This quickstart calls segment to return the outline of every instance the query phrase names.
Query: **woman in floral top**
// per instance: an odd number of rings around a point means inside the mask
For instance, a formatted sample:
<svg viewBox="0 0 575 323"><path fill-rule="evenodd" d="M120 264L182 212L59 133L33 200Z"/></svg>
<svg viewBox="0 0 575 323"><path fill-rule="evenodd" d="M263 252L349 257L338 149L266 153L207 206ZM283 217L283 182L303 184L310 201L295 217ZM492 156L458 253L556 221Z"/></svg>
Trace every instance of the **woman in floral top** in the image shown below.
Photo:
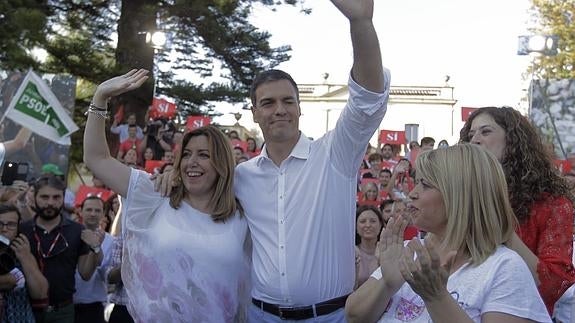
<svg viewBox="0 0 575 323"><path fill-rule="evenodd" d="M109 98L139 87L146 81L148 72L144 70L132 70L126 74L106 81L98 86L89 110L84 139L84 159L89 169L111 189L125 198L122 223L124 243L121 277L129 299L128 309L135 322L245 322L245 311L249 298L249 269L247 223L233 194L234 160L228 140L218 128L211 126L195 129L184 136L174 167L177 184L168 198L154 191L154 185L146 172L130 168L111 157L106 143L105 132L106 103Z"/></svg>

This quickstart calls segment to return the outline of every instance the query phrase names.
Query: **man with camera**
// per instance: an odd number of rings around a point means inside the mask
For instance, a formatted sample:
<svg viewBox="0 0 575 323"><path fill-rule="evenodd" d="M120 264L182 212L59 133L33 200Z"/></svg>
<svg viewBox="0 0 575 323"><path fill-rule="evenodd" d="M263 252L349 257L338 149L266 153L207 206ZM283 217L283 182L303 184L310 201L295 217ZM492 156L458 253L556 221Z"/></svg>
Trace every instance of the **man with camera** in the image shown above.
<svg viewBox="0 0 575 323"><path fill-rule="evenodd" d="M31 251L30 244L26 236L17 232L20 221L20 214L14 206L4 204L0 204L0 317L1 322L35 322L30 300L36 305L48 302L48 282L41 272Z"/></svg>
<svg viewBox="0 0 575 323"><path fill-rule="evenodd" d="M37 261L41 271L49 282L49 304L44 310L35 312L38 321L46 323L56 322L61 323L74 323L74 316L73 296L75 289L75 273L77 269L82 279L89 280L92 276L96 268L102 261L103 256L100 248L104 235L99 231L89 230L65 217L62 213L64 198L65 185L57 176L41 176L34 185L34 200L36 213L33 220L22 223L21 230L31 243L31 250Z"/></svg>

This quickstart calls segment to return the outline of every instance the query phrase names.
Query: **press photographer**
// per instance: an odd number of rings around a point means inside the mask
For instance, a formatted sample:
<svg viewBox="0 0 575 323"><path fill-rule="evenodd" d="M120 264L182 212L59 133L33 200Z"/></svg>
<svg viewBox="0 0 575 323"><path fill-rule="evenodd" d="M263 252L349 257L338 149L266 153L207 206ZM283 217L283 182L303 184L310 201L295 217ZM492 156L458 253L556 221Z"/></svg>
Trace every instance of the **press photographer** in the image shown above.
<svg viewBox="0 0 575 323"><path fill-rule="evenodd" d="M48 282L41 272L31 251L29 240L23 234L19 234L20 214L15 206L0 204L0 293L1 297L0 306L0 322L34 322L34 316L32 306L41 307L48 305Z"/></svg>

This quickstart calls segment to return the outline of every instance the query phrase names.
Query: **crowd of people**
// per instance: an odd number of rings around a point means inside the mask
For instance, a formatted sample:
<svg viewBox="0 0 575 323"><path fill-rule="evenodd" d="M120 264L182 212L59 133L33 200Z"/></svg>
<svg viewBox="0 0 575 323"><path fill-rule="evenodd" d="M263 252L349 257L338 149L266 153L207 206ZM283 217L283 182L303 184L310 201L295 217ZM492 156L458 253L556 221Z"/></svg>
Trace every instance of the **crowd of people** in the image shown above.
<svg viewBox="0 0 575 323"><path fill-rule="evenodd" d="M390 72L382 66L380 44L372 22L374 0L331 1L348 21L354 55L348 83L350 96L334 129L313 141L299 130L299 90L292 76L281 70L266 70L255 77L250 91L251 111L263 134L264 144L261 148L253 137L241 138L235 130L225 133L214 125L180 131L171 120L155 120L140 128L133 113L113 120L110 131L119 136L119 150L111 152L106 140L110 100L142 86L148 79L148 70L135 69L99 84L88 109L83 145L84 161L93 176L92 192L66 204L67 189L61 170L46 166L42 176L28 183L17 180L3 188L0 201L0 322L309 322L553 322L568 322L572 309L558 304L572 302L575 271L573 264L574 185L554 167L552 152L526 117L510 107L484 107L473 112L461 130L459 142L453 145L427 137L409 143L402 153L399 146L385 143L373 148L368 143L385 116L390 86ZM14 139L0 144L0 161L25 146L31 132L23 128ZM151 172L145 163L159 160L164 165ZM105 318L106 306L113 305L111 312Z"/></svg>

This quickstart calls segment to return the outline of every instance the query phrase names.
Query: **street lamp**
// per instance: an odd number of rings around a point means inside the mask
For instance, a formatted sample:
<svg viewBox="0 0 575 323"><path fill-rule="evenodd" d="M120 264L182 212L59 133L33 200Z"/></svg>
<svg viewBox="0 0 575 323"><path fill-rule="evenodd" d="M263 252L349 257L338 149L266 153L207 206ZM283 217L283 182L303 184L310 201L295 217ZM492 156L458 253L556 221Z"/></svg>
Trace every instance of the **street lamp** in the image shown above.
<svg viewBox="0 0 575 323"><path fill-rule="evenodd" d="M556 35L533 35L529 36L519 36L519 44L517 54L520 55L529 55L533 52L531 63L532 63L531 70L531 83L529 87L529 105L528 110L530 115L533 104L533 97L534 87L538 84L535 79L535 57L540 55L543 56L554 56L558 54L558 45L559 37ZM545 96L543 94L543 107L544 111L548 116L554 133L558 142L561 151L565 157L567 156L557 129L553 115L551 112L549 105Z"/></svg>
<svg viewBox="0 0 575 323"><path fill-rule="evenodd" d="M518 46L517 55L528 55L531 53L538 53L547 56L552 56L557 55L558 43L559 37L555 35L532 35L528 36L524 35L518 37Z"/></svg>
<svg viewBox="0 0 575 323"><path fill-rule="evenodd" d="M153 93L153 97L157 96L156 95L156 90L158 79L159 69L158 65L156 61L156 52L162 49L166 43L167 38L165 32L161 31L155 31L153 32L145 32L145 40L147 44L150 44L154 51L153 56L153 76L154 80Z"/></svg>
<svg viewBox="0 0 575 323"><path fill-rule="evenodd" d="M162 49L166 42L166 35L164 32L160 31L157 31L153 32L147 32L146 35L146 43L147 43L151 44L154 49Z"/></svg>

